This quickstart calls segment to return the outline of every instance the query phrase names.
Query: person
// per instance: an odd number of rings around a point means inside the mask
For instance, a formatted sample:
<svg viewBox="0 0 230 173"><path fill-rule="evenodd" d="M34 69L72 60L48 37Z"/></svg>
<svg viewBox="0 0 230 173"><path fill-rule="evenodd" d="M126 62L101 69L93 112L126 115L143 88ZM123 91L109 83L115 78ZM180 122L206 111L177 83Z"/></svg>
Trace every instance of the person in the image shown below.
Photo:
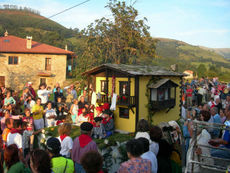
<svg viewBox="0 0 230 173"><path fill-rule="evenodd" d="M48 102L47 107L45 111L45 117L46 127L50 127L55 125L55 120L57 116L56 112L53 108L52 110L52 103L50 102Z"/></svg>
<svg viewBox="0 0 230 173"><path fill-rule="evenodd" d="M84 96L81 96L80 99L79 104L78 102L79 109L88 108L88 104L85 100Z"/></svg>
<svg viewBox="0 0 230 173"><path fill-rule="evenodd" d="M68 88L66 94L66 101L65 101L68 108L70 108L72 102L74 98L73 93L72 95L71 90L72 89Z"/></svg>
<svg viewBox="0 0 230 173"><path fill-rule="evenodd" d="M30 167L32 172L35 173L52 173L51 166L52 168L51 161L51 160L49 156L48 152L45 151L40 149L35 149L30 152Z"/></svg>
<svg viewBox="0 0 230 173"><path fill-rule="evenodd" d="M27 108L24 110L25 114L25 115L22 119L22 121L27 123L27 125L26 129L29 131L33 132L34 130L34 121L32 116L31 115L30 109Z"/></svg>
<svg viewBox="0 0 230 173"><path fill-rule="evenodd" d="M72 121L73 123L77 123L78 122L77 119L79 107L78 106L78 101L79 100L75 99L74 98L73 103L70 108L70 110Z"/></svg>
<svg viewBox="0 0 230 173"><path fill-rule="evenodd" d="M22 141L23 143L22 144L24 157L27 158L25 157L29 154L30 148L30 139L33 134L33 131L31 131L27 130L27 122L23 121L25 122L22 122L22 130L23 128Z"/></svg>
<svg viewBox="0 0 230 173"><path fill-rule="evenodd" d="M149 141L148 139L141 137L137 139L142 143L143 147L143 152L141 156L141 158L146 159L150 161L151 161L151 173L157 173L157 159L155 154L149 150L149 145L150 147Z"/></svg>
<svg viewBox="0 0 230 173"><path fill-rule="evenodd" d="M57 98L59 97L63 98L64 97L63 92L60 87L56 87L58 88L53 88L57 90L54 92L54 100L56 104L57 102Z"/></svg>
<svg viewBox="0 0 230 173"><path fill-rule="evenodd" d="M213 123L221 124L221 118L219 114L218 113L218 108L216 107L212 107L210 112L212 117L213 117ZM220 130L218 129L212 129L214 130L210 132L213 139L214 138L218 138L220 134Z"/></svg>
<svg viewBox="0 0 230 173"><path fill-rule="evenodd" d="M1 120L1 130L3 131L5 128L5 121L7 118L18 119L22 116L13 116L11 115L9 110L5 110L4 115L4 116Z"/></svg>
<svg viewBox="0 0 230 173"><path fill-rule="evenodd" d="M24 107L30 109L31 112L32 108L36 103L35 102L30 95L29 95L24 103Z"/></svg>
<svg viewBox="0 0 230 173"><path fill-rule="evenodd" d="M28 82L28 86L29 90L32 95L32 98L35 99L36 97L36 93L33 87L32 88L33 83L32 82Z"/></svg>
<svg viewBox="0 0 230 173"><path fill-rule="evenodd" d="M151 140L150 144L149 148L150 146L150 151L152 151L155 155L156 157L159 151L159 142L162 138L163 135L162 132L161 128L157 126L152 126L150 129L150 135L149 133L150 137L150 141Z"/></svg>
<svg viewBox="0 0 230 173"><path fill-rule="evenodd" d="M143 137L149 140L150 140L149 131L149 124L147 120L143 119L142 119L138 121L137 126L137 131L135 137L135 139L137 139L141 137Z"/></svg>
<svg viewBox="0 0 230 173"><path fill-rule="evenodd" d="M3 145L3 147L4 149L7 143L7 137L13 127L13 119L11 118L7 118L5 122L6 126L6 127L3 132L2 135Z"/></svg>
<svg viewBox="0 0 230 173"><path fill-rule="evenodd" d="M43 107L44 109L49 99L49 95L51 94L51 91L47 90L47 88L45 84L41 84L38 91L37 92L38 97L41 99L41 104Z"/></svg>
<svg viewBox="0 0 230 173"><path fill-rule="evenodd" d="M221 122L223 125L226 119L225 113L223 109L220 109L220 114Z"/></svg>
<svg viewBox="0 0 230 173"><path fill-rule="evenodd" d="M106 137L106 132L104 126L103 127L102 122L103 118L101 117L95 117L94 120L95 124L94 122L93 127L94 125L92 133L93 138L97 138L101 139Z"/></svg>
<svg viewBox="0 0 230 173"><path fill-rule="evenodd" d="M192 105L192 96L193 90L190 85L187 85L186 94L187 107L191 107Z"/></svg>
<svg viewBox="0 0 230 173"><path fill-rule="evenodd" d="M8 106L10 104L15 105L16 103L16 102L12 96L11 98L11 92L9 91L7 91L6 98L4 100L4 106Z"/></svg>
<svg viewBox="0 0 230 173"><path fill-rule="evenodd" d="M111 136L114 132L114 121L112 117L110 116L108 111L104 111L104 117L102 123L104 127L106 133L106 137L107 137Z"/></svg>
<svg viewBox="0 0 230 173"><path fill-rule="evenodd" d="M81 133L81 134L79 137L75 138L73 145L72 154L72 159L75 163L75 171L79 173L85 173L85 172L81 164L81 159L86 152L91 151L98 151L97 145L96 144L92 139L91 137L93 126L91 123L87 122L83 122L80 127Z"/></svg>
<svg viewBox="0 0 230 173"><path fill-rule="evenodd" d="M99 152L95 151L88 151L90 152L85 153L81 159L81 163L86 173L103 173L102 168L103 162L103 158Z"/></svg>
<svg viewBox="0 0 230 173"><path fill-rule="evenodd" d="M150 173L151 171L151 163L149 160L140 158L142 153L143 153L143 146L141 142L137 139L130 139L126 144L126 149L129 160L125 162L123 162L120 166L118 173Z"/></svg>
<svg viewBox="0 0 230 173"><path fill-rule="evenodd" d="M8 146L7 146L4 153L4 159L5 165L4 172L11 173L18 173L16 172L25 173L30 173L30 169L25 167L25 165L20 161L19 156L19 150L16 144L12 144Z"/></svg>
<svg viewBox="0 0 230 173"><path fill-rule="evenodd" d="M61 149L60 154L65 157L67 158L71 158L72 149L73 145L73 141L71 137L70 136L71 131L72 127L73 126L69 123L64 123L60 126L59 126L58 130L59 136L58 138L61 144Z"/></svg>
<svg viewBox="0 0 230 173"><path fill-rule="evenodd" d="M53 172L56 173L64 172L73 173L74 171L74 164L72 160L70 159L68 159L60 155L61 145L60 141L56 138L54 137L52 137L47 140L47 150L51 159L52 169Z"/></svg>
<svg viewBox="0 0 230 173"><path fill-rule="evenodd" d="M72 96L73 94L73 99L77 99L77 93L73 84L70 86L71 92Z"/></svg>
<svg viewBox="0 0 230 173"><path fill-rule="evenodd" d="M34 121L35 130L38 130L44 128L44 121L43 116L44 110L42 105L41 107L41 98L37 98L36 104L32 107L32 111L31 112L33 113L33 117Z"/></svg>
<svg viewBox="0 0 230 173"><path fill-rule="evenodd" d="M23 153L22 148L23 147L22 144L22 134L21 136L22 130L22 121L20 120L14 120L13 125L13 127L7 137L7 146L11 145L12 144L16 144L18 148L21 152L22 153Z"/></svg>

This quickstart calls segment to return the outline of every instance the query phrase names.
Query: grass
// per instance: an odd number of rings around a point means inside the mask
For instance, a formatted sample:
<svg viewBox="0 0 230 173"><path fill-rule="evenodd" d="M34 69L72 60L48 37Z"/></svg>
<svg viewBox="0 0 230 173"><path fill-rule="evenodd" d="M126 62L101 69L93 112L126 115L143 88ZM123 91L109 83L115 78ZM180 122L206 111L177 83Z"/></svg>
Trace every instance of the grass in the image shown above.
<svg viewBox="0 0 230 173"><path fill-rule="evenodd" d="M128 134L114 133L113 135L107 138L106 138L108 142L109 143L105 143L105 139L94 139L95 143L96 142L99 149L103 149L108 147L110 146L114 146L118 144L116 143L121 143L129 140L133 138L134 138L134 134ZM49 136L58 137L58 127L60 126L57 126L53 127L45 128L46 132L47 130L46 137ZM77 126L72 126L72 130L70 136L73 140L77 137L80 136L80 128Z"/></svg>

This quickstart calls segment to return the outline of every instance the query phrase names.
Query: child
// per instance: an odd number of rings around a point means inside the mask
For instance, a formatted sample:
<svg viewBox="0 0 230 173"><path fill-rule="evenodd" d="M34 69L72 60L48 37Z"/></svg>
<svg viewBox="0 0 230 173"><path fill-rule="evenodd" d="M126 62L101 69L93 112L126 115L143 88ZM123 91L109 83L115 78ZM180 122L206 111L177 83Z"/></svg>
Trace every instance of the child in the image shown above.
<svg viewBox="0 0 230 173"><path fill-rule="evenodd" d="M30 137L32 136L33 132L33 131L26 130L28 129L28 125L27 125L28 123L24 121L22 124L23 133L22 138L22 143L24 144L22 144L24 156L25 157L29 154L30 150Z"/></svg>
<svg viewBox="0 0 230 173"><path fill-rule="evenodd" d="M94 124L93 130L92 134L93 138L97 138L101 139L106 137L106 134L104 126L101 124L103 119L102 117L95 117L94 120L95 123Z"/></svg>
<svg viewBox="0 0 230 173"><path fill-rule="evenodd" d="M56 112L53 108L52 110L52 104L53 103L49 102L48 101L47 108L45 111L46 113L45 114L46 122L46 126L49 127L56 125L55 124L55 119L57 116Z"/></svg>
<svg viewBox="0 0 230 173"><path fill-rule="evenodd" d="M70 110L72 121L74 124L78 122L78 120L76 120L78 113L79 108L78 105L78 100L76 99L74 99L73 104L71 106Z"/></svg>
<svg viewBox="0 0 230 173"><path fill-rule="evenodd" d="M60 154L65 157L70 158L71 156L71 155L73 144L72 138L69 136L71 132L72 127L70 123L66 123L62 124L58 129L58 132L60 136L58 138L61 144L61 149Z"/></svg>
<svg viewBox="0 0 230 173"><path fill-rule="evenodd" d="M3 148L5 148L6 147L7 137L10 132L11 128L13 128L13 119L11 118L7 118L5 122L6 127L3 132L2 135L3 144Z"/></svg>
<svg viewBox="0 0 230 173"><path fill-rule="evenodd" d="M33 133L34 129L34 121L32 116L31 115L30 109L26 108L24 111L25 115L22 119L22 121L27 123L27 127L25 128L29 131L32 131Z"/></svg>
<svg viewBox="0 0 230 173"><path fill-rule="evenodd" d="M113 118L109 115L108 111L105 111L104 113L104 117L102 123L105 129L106 133L106 137L108 137L112 135L114 131L114 122Z"/></svg>

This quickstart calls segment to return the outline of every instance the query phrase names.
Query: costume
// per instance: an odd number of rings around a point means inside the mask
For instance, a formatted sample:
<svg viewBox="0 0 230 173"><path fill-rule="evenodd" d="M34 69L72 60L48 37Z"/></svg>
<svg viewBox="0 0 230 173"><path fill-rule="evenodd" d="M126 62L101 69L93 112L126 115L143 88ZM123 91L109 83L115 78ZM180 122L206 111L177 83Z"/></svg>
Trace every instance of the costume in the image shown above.
<svg viewBox="0 0 230 173"><path fill-rule="evenodd" d="M22 149L22 135L19 133L21 132L16 129L11 129L11 132L8 134L7 139L7 146L11 145L12 144L16 144L19 149Z"/></svg>
<svg viewBox="0 0 230 173"><path fill-rule="evenodd" d="M61 149L60 154L65 157L70 158L70 149L71 151L73 146L73 142L72 138L66 135L61 135L63 136L59 136L58 138L61 144Z"/></svg>

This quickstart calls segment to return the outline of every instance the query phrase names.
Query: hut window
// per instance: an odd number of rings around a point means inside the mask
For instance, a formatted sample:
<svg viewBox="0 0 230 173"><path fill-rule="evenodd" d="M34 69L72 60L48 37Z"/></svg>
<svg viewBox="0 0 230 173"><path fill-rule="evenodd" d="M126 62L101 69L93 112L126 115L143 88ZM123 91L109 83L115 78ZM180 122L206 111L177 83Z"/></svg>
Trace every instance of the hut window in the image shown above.
<svg viewBox="0 0 230 173"><path fill-rule="evenodd" d="M128 97L129 94L128 81L120 81L119 84L119 93L122 97L122 95L127 95Z"/></svg>
<svg viewBox="0 0 230 173"><path fill-rule="evenodd" d="M101 92L104 92L105 93L107 89L107 85L106 80L101 80Z"/></svg>
<svg viewBox="0 0 230 173"><path fill-rule="evenodd" d="M124 108L120 107L119 110L119 117L121 118L125 118L129 119L129 109L128 108Z"/></svg>

